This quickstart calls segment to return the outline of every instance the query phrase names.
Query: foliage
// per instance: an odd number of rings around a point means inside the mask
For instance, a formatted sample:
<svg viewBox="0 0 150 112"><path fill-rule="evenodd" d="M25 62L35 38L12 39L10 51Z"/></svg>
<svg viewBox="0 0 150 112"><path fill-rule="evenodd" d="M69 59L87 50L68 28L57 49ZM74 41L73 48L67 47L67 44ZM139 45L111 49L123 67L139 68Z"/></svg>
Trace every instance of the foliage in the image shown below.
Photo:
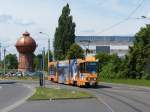
<svg viewBox="0 0 150 112"><path fill-rule="evenodd" d="M76 58L80 58L84 57L84 52L82 48L77 44L73 43L75 44L72 44L67 54L67 58L70 59Z"/></svg>
<svg viewBox="0 0 150 112"><path fill-rule="evenodd" d="M48 71L48 51L45 56L45 66L44 64L45 68L45 71ZM49 61L50 61L54 60L51 58L53 58L52 53L50 50Z"/></svg>
<svg viewBox="0 0 150 112"><path fill-rule="evenodd" d="M141 29L135 36L135 41L133 42L133 46L129 48L129 53L124 57L126 58L120 58L115 55L111 55L103 53L101 54L97 54L96 56L99 61L100 65L98 73L100 74L100 77L105 78L111 79L114 78L123 78L142 79L142 78L146 79L150 79L150 25L146 25L146 27L141 28Z"/></svg>
<svg viewBox="0 0 150 112"><path fill-rule="evenodd" d="M75 23L73 22L73 18L70 14L70 9L68 3L67 5L63 7L62 13L59 19L58 23L58 27L56 29L54 41L54 55L56 60L61 60L65 59L65 58L67 55L67 53L70 47L74 42L75 38Z"/></svg>
<svg viewBox="0 0 150 112"><path fill-rule="evenodd" d="M130 49L129 53L126 58L127 58L127 66L128 64L127 69L128 67L127 73L127 77L130 78L137 79L135 78L141 79L146 73L149 78L148 74L150 73L149 71L150 67L149 65L150 61L149 58L150 60L150 25L146 25L146 27L142 28L141 29L135 36L135 39L133 47L130 47Z"/></svg>
<svg viewBox="0 0 150 112"><path fill-rule="evenodd" d="M34 66L35 70L42 70L43 62L43 58L42 54L37 54L39 55L34 56ZM45 71L48 71L48 51L44 57L44 59L45 65L44 63ZM50 50L50 55L49 58L51 62L52 60L52 56L53 58L52 53Z"/></svg>
<svg viewBox="0 0 150 112"><path fill-rule="evenodd" d="M35 55L34 58L34 69L37 70L42 70L42 54L37 54L39 55Z"/></svg>
<svg viewBox="0 0 150 112"><path fill-rule="evenodd" d="M6 68L9 69L17 69L18 67L18 63L17 56L14 54L8 54L7 56L6 54L5 60Z"/></svg>
<svg viewBox="0 0 150 112"><path fill-rule="evenodd" d="M110 54L112 55L105 53L100 53L96 55L97 60L98 58L99 64L99 68L98 72L101 79L101 77L106 78L116 78L120 77L120 76L119 72L122 61L121 57L120 59L116 54Z"/></svg>

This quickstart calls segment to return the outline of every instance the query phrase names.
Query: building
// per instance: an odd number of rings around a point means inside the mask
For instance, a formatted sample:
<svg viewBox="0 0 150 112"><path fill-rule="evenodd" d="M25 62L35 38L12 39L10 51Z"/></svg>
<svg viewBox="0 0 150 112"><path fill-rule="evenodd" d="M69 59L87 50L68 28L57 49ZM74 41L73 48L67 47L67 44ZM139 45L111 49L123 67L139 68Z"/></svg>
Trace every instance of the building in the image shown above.
<svg viewBox="0 0 150 112"><path fill-rule="evenodd" d="M134 37L132 36L76 36L75 42L83 48L84 50L89 49L91 54L95 55L97 53L103 52L112 54L114 53L119 54L117 55L121 57L128 53L129 47L133 45Z"/></svg>
<svg viewBox="0 0 150 112"><path fill-rule="evenodd" d="M31 36L30 38L30 34L27 32L26 32L22 34L22 38L21 36L17 41L15 47L16 45L17 50L19 53L19 58L18 71L24 72L28 71L26 72L30 72L34 71L33 66L33 62L34 52L37 46L35 41Z"/></svg>

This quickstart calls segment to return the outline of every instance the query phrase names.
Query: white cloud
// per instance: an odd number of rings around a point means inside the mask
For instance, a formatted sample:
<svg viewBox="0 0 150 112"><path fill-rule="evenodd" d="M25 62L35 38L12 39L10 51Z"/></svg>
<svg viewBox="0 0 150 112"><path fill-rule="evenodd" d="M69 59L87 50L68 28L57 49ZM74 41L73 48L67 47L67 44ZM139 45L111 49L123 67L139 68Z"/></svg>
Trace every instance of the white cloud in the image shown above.
<svg viewBox="0 0 150 112"><path fill-rule="evenodd" d="M32 25L36 24L32 21L28 20L17 19L13 22L17 25L26 26Z"/></svg>
<svg viewBox="0 0 150 112"><path fill-rule="evenodd" d="M11 15L3 14L1 14L0 17L0 23L8 23L12 21L13 19Z"/></svg>
<svg viewBox="0 0 150 112"><path fill-rule="evenodd" d="M21 26L28 26L36 24L34 23L36 22L34 22L30 20L20 19L16 18L11 15L7 14L0 14L0 23L10 23L15 24Z"/></svg>

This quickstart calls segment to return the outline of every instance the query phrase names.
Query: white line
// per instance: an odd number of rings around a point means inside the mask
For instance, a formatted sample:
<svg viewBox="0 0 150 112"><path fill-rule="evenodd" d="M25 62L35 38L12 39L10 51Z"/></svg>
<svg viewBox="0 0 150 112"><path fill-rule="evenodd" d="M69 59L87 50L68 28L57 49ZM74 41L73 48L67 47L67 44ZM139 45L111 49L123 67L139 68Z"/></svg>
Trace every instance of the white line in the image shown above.
<svg viewBox="0 0 150 112"><path fill-rule="evenodd" d="M100 97L96 95L98 100L106 106L110 111L111 112L115 112L104 100L103 101L101 97L100 99Z"/></svg>
<svg viewBox="0 0 150 112"><path fill-rule="evenodd" d="M0 85L0 90L2 88Z"/></svg>
<svg viewBox="0 0 150 112"><path fill-rule="evenodd" d="M14 105L11 105L1 110L3 111L0 112L8 112L14 109L25 102L27 99L35 93L35 89L31 87L28 85L23 85L29 88L30 90L31 88L31 91L27 96L13 104Z"/></svg>

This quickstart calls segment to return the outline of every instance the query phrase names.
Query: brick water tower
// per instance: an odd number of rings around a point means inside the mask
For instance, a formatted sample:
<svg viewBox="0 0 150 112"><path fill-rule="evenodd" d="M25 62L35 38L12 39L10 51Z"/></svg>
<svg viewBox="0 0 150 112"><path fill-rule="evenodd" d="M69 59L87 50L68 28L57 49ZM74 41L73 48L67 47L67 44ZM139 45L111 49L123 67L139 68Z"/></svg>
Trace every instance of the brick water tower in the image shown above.
<svg viewBox="0 0 150 112"><path fill-rule="evenodd" d="M26 32L22 34L22 38L21 36L16 43L16 45L15 45L17 49L17 50L19 53L19 58L18 71L25 72L27 71L30 72L34 71L33 64L34 52L36 48L36 46L37 46L35 41L31 36L30 38L30 34L27 32Z"/></svg>

